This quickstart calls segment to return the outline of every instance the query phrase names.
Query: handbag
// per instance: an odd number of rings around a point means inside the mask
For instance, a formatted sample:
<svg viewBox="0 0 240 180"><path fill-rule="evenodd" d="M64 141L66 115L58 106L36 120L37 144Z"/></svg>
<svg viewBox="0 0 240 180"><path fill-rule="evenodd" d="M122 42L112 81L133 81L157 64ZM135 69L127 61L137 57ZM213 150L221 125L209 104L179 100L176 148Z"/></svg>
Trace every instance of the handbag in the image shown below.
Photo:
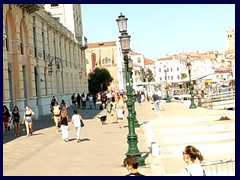
<svg viewBox="0 0 240 180"><path fill-rule="evenodd" d="M80 126L83 127L84 127L84 124L82 119L80 119Z"/></svg>

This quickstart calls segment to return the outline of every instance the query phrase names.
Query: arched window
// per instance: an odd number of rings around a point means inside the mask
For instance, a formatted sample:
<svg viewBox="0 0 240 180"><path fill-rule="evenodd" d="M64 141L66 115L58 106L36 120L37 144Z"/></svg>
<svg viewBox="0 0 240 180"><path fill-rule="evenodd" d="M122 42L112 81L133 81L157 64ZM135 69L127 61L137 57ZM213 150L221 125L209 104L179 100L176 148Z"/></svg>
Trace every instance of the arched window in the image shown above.
<svg viewBox="0 0 240 180"><path fill-rule="evenodd" d="M111 59L107 57L106 57L102 59L102 64L106 65L110 65L111 63Z"/></svg>

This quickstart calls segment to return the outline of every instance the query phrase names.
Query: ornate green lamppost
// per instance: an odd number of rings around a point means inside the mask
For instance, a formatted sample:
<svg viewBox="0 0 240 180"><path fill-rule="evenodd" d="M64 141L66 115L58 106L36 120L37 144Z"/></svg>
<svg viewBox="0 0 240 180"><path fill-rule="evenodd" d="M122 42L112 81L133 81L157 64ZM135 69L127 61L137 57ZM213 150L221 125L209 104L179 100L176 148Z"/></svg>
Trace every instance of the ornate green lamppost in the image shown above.
<svg viewBox="0 0 240 180"><path fill-rule="evenodd" d="M128 65L129 71L128 70L130 80L132 96L133 96L133 100L135 99L134 96L133 81L133 77L132 79L133 73L133 63L131 59L131 56L132 52L133 51L129 50L128 57L129 57L129 61ZM136 115L135 104L134 102L133 110L134 122L134 127L136 128L140 127L140 123L139 125Z"/></svg>
<svg viewBox="0 0 240 180"><path fill-rule="evenodd" d="M198 108L197 107L194 102L194 96L193 92L194 86L191 80L191 74L192 66L190 60L189 56L188 58L187 56L187 65L189 76L190 83L189 88L191 96L191 103L189 108L192 109Z"/></svg>
<svg viewBox="0 0 240 180"><path fill-rule="evenodd" d="M165 65L164 67L165 76L166 82L166 93L167 91L166 103L170 103L171 101L170 100L169 93L169 89L167 81L167 70Z"/></svg>
<svg viewBox="0 0 240 180"><path fill-rule="evenodd" d="M130 46L130 37L127 32L127 21L128 19L123 15L121 13L117 20L119 32L121 33L121 36L119 37L124 60L125 70L126 85L127 95L127 99L128 117L127 115L129 133L127 136L128 150L126 154L125 154L127 157L132 156L137 156L140 167L145 165L145 161L144 157L142 157L137 145L138 141L138 138L136 133L135 132L135 126L134 122L135 116L133 91L131 79L132 74L132 70L131 66L129 69L129 63L131 63L131 59L129 58Z"/></svg>

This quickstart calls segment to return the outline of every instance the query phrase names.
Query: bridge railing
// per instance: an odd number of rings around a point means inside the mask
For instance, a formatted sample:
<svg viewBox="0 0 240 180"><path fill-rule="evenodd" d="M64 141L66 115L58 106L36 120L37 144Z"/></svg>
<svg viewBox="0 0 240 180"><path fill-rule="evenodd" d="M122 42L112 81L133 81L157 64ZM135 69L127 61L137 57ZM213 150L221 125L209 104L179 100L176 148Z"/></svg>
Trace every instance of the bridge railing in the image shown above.
<svg viewBox="0 0 240 180"><path fill-rule="evenodd" d="M206 96L203 100L202 98L202 107L211 107L212 109L212 105L213 107L215 103L218 103L231 100L235 100L235 91L227 91L229 92L225 92L212 94L210 96Z"/></svg>
<svg viewBox="0 0 240 180"><path fill-rule="evenodd" d="M235 176L235 158L231 159L221 160L216 161L206 162L201 164L201 166L205 169L206 175L207 176Z"/></svg>

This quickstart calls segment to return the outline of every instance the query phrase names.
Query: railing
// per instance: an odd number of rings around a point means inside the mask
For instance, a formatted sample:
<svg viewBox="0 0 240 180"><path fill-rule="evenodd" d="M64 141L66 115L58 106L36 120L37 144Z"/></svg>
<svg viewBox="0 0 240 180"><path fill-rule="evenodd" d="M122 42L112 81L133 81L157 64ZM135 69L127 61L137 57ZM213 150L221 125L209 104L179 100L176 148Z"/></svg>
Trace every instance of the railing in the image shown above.
<svg viewBox="0 0 240 180"><path fill-rule="evenodd" d="M235 91L227 91L229 92L224 92L220 93L212 94L211 95L204 98L201 103L202 105L202 107L208 107L212 108L213 106L220 105L224 105L228 103L227 101L229 101L231 103L230 101L233 100L235 100Z"/></svg>
<svg viewBox="0 0 240 180"><path fill-rule="evenodd" d="M235 158L233 159L221 160L208 162L202 163L201 166L205 169L206 175L207 176L235 176Z"/></svg>

